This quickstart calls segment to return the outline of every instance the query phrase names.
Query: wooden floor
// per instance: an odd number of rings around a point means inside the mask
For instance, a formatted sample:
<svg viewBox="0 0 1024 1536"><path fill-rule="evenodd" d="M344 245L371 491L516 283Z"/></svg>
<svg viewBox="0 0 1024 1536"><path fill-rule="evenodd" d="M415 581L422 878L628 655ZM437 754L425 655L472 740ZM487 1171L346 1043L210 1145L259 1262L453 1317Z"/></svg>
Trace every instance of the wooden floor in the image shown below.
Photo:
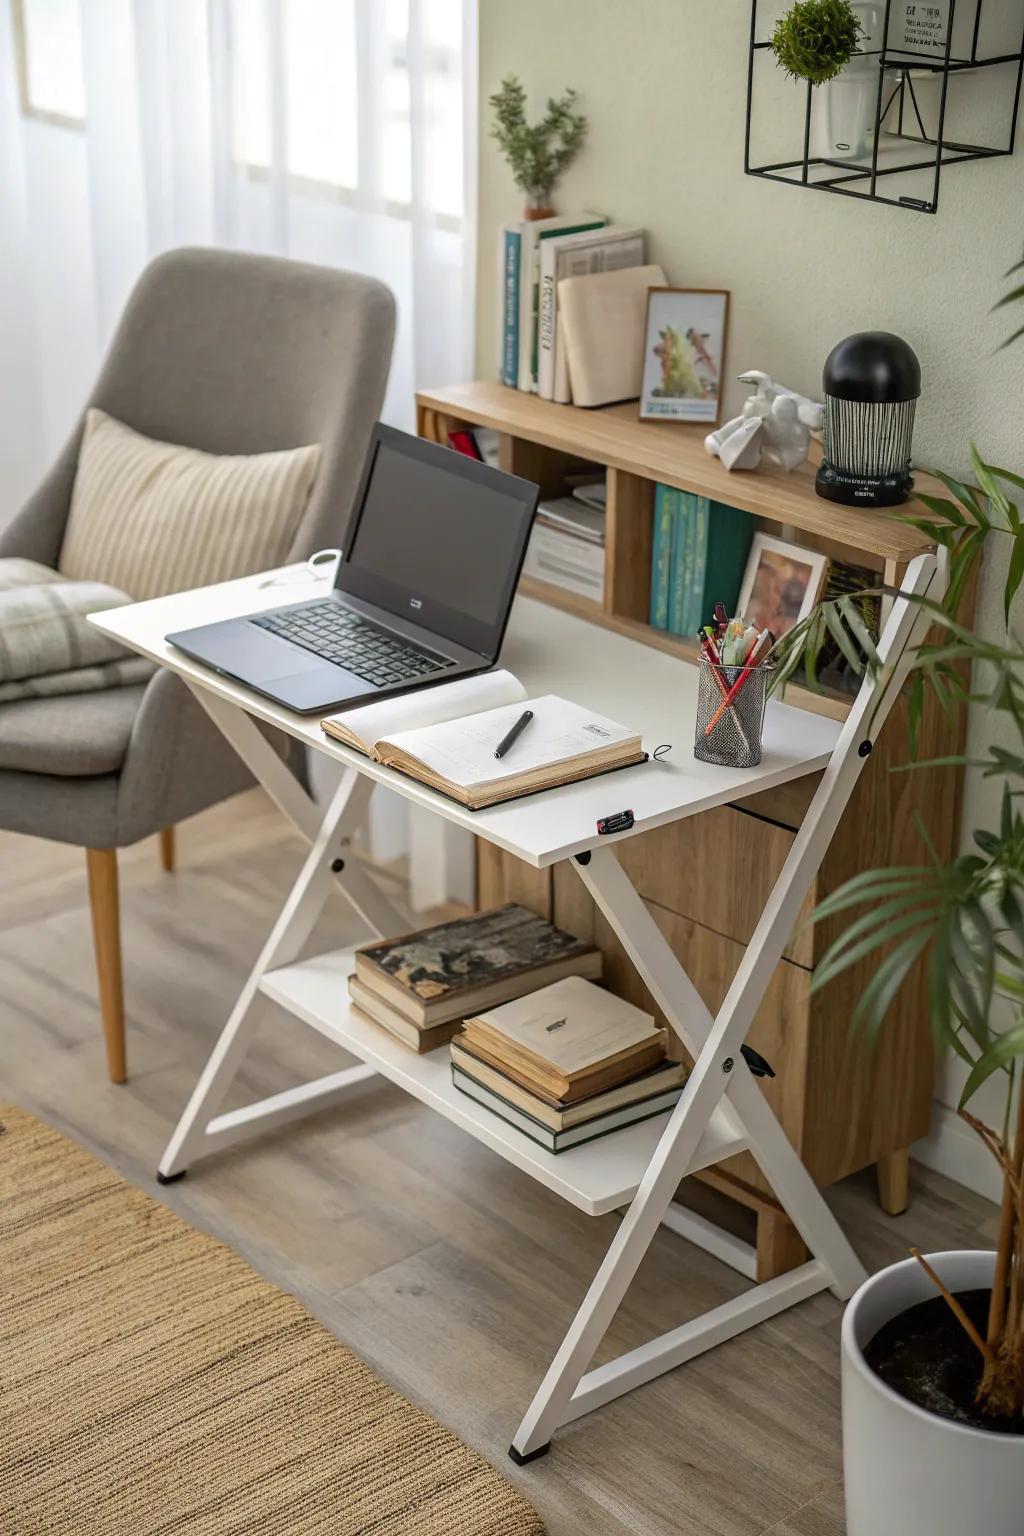
<svg viewBox="0 0 1024 1536"><path fill-rule="evenodd" d="M518 1421L610 1239L616 1218L587 1219L383 1080L363 1086L344 1113L333 1111L200 1165L182 1183L161 1191L152 1179L158 1157L300 859L300 845L255 791L180 828L178 873L162 874L155 840L128 852L122 860L130 1083L119 1089L105 1083L81 853L12 836L0 836L0 1094L62 1126L195 1224L226 1240L264 1274L291 1291L394 1386L438 1417L522 1486L557 1536L838 1536L842 1531L838 1357L840 1306L829 1296L818 1297L560 1432L547 1459L517 1471L504 1454ZM896 1221L880 1214L868 1178L850 1180L828 1196L869 1269L903 1256L910 1241L928 1249L993 1243L995 1208L935 1174L917 1172L911 1212ZM671 1233L660 1234L602 1351L606 1358L736 1293L745 1282ZM339 1065L338 1052L269 1007L258 1050L235 1103ZM325 947L355 934L340 904L319 936Z"/></svg>

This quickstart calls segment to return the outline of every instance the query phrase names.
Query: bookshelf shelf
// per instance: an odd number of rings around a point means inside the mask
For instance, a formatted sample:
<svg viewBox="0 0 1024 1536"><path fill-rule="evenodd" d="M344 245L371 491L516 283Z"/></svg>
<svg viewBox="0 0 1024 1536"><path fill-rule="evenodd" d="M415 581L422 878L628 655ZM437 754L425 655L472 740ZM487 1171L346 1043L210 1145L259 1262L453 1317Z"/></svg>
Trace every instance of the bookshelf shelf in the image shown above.
<svg viewBox="0 0 1024 1536"><path fill-rule="evenodd" d="M630 1203L666 1124L667 1113L553 1156L453 1086L447 1047L418 1056L373 1022L360 1019L349 1007L346 982L354 967L354 950L329 952L264 974L259 989L266 995L407 1092L436 1111L586 1213L600 1215ZM746 1141L733 1129L727 1111L718 1110L696 1153L691 1170L696 1171L744 1149Z"/></svg>

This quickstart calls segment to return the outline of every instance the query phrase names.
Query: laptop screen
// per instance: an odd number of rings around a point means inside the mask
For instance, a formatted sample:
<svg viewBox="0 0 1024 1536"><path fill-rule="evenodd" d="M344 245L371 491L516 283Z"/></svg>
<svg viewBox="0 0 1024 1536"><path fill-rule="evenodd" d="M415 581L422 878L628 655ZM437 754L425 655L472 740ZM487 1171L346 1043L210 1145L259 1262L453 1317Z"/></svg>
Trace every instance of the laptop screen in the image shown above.
<svg viewBox="0 0 1024 1536"><path fill-rule="evenodd" d="M538 492L530 482L492 469L458 453L390 429L378 427L346 558L339 570L338 587L482 654L496 655L522 561Z"/></svg>

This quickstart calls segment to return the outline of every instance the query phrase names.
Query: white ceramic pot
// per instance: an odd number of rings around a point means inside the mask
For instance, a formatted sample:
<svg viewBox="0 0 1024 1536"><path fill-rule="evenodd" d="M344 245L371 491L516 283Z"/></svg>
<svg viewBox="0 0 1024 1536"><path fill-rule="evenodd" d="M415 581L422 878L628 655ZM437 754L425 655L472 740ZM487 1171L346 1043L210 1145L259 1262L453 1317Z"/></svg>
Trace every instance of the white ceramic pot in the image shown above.
<svg viewBox="0 0 1024 1536"><path fill-rule="evenodd" d="M866 1364L862 1350L885 1323L918 1302L935 1297L935 1288L916 1261L910 1258L873 1276L856 1292L845 1313L842 1331L842 1401L847 1536L967 1536L974 1531L989 1536L1020 1536L1024 1530L1024 1437L979 1430L937 1417L908 1402L883 1383ZM990 1286L996 1257L989 1251L955 1251L928 1255L933 1267L953 1292Z"/></svg>

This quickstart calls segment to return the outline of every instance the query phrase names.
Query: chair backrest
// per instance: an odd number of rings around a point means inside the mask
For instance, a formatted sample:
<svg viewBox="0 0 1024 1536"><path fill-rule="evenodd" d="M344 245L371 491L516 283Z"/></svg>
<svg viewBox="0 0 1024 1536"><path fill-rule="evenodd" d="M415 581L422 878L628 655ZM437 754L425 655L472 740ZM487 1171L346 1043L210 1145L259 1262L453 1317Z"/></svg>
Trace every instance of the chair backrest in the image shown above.
<svg viewBox="0 0 1024 1536"><path fill-rule="evenodd" d="M291 559L342 541L371 428L380 414L391 360L396 308L389 288L370 277L284 259L212 249L185 248L161 255L146 268L130 296L89 402L148 436L220 454L247 454L321 443L323 456L313 494L290 551ZM25 528L37 557L55 563L69 504L82 422L26 510L46 525L46 548Z"/></svg>

